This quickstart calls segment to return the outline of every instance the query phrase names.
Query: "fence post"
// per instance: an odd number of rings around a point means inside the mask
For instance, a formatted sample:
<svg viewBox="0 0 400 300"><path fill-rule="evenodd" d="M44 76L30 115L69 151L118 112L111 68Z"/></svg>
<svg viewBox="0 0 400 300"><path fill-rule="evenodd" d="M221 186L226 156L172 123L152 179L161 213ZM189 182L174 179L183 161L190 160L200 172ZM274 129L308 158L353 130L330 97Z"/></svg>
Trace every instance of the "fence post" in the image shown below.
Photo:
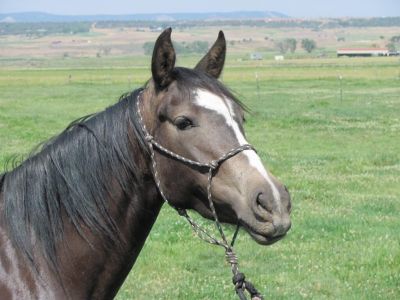
<svg viewBox="0 0 400 300"><path fill-rule="evenodd" d="M342 75L339 75L338 77L339 81L340 93L340 102L344 101L343 100L343 95L342 80L343 79Z"/></svg>
<svg viewBox="0 0 400 300"><path fill-rule="evenodd" d="M259 102L260 100L260 91L259 78L257 70L255 74L256 83L257 93L257 98Z"/></svg>

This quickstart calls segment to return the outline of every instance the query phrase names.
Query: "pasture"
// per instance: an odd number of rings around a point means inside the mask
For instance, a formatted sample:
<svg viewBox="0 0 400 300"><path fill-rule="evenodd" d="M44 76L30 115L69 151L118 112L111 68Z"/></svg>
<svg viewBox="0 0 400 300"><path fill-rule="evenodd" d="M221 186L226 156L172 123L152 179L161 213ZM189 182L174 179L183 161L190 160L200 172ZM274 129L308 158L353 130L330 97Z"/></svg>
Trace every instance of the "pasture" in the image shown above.
<svg viewBox="0 0 400 300"><path fill-rule="evenodd" d="M232 60L228 60L222 80L238 94L251 111L247 116L246 130L249 141L256 146L265 164L290 190L293 204L292 217L293 227L285 239L269 247L258 246L244 231L240 232L236 247L240 260L241 269L268 299L400 299L400 63L398 58L330 59L296 59L279 62L266 61L258 62ZM90 58L38 60L35 65L27 67L23 61L2 59L0 70L0 171L4 170L5 163L11 159L25 155L38 143L58 133L77 117L100 110L114 103L122 93L142 85L150 77L149 58L137 57L103 58L92 65ZM234 299L229 266L225 263L222 250L204 243L194 236L189 225L170 208L165 205L130 275L118 295L118 299ZM185 57L178 61L178 65L193 66L198 57Z"/></svg>

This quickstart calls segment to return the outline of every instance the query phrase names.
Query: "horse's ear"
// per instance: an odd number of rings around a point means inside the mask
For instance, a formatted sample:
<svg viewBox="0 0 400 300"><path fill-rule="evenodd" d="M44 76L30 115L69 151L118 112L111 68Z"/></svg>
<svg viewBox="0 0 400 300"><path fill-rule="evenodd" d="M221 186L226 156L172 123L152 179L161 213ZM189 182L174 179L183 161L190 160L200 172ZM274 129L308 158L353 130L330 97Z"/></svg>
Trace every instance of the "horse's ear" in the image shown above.
<svg viewBox="0 0 400 300"><path fill-rule="evenodd" d="M156 41L153 52L152 61L152 73L153 79L158 89L162 89L168 86L173 80L172 71L175 65L175 51L171 39L171 35L172 29L168 28L162 32Z"/></svg>
<svg viewBox="0 0 400 300"><path fill-rule="evenodd" d="M200 61L196 66L195 69L205 72L213 77L218 78L223 70L225 60L226 52L226 42L224 34L221 30L216 41L208 52Z"/></svg>

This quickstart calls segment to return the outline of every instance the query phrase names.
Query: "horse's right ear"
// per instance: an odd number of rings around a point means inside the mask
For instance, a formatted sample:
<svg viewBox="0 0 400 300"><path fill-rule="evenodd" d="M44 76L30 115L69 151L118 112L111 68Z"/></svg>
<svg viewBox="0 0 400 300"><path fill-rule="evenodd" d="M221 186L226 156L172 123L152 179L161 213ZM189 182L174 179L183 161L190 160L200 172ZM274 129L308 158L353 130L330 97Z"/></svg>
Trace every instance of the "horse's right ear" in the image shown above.
<svg viewBox="0 0 400 300"><path fill-rule="evenodd" d="M175 51L171 39L171 35L172 29L168 28L162 32L156 41L153 52L152 61L152 73L153 79L158 89L163 89L171 83L173 79L173 71L175 64Z"/></svg>

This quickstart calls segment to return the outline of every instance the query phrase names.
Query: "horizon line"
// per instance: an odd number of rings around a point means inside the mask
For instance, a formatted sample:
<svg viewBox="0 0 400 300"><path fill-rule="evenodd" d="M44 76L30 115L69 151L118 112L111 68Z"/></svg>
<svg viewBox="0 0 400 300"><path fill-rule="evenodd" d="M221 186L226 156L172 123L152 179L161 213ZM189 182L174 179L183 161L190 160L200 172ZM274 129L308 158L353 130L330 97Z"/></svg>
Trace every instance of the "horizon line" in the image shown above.
<svg viewBox="0 0 400 300"><path fill-rule="evenodd" d="M194 12L190 11L182 12L139 12L117 13L82 13L84 14L76 13L65 13L51 12L39 10L34 10L30 11L16 11L0 12L0 15L16 14L20 14L39 13L57 16L118 16L141 15L168 15L175 14L173 15L195 14L210 14L217 13L215 14L238 13L274 13L282 15L287 18L298 19L321 19L326 18L330 19L345 18L358 18L362 19L373 18L393 18L400 17L400 15L394 16L377 15L363 16L346 15L336 16L292 16L280 11L272 10L243 10L221 11L198 11Z"/></svg>

